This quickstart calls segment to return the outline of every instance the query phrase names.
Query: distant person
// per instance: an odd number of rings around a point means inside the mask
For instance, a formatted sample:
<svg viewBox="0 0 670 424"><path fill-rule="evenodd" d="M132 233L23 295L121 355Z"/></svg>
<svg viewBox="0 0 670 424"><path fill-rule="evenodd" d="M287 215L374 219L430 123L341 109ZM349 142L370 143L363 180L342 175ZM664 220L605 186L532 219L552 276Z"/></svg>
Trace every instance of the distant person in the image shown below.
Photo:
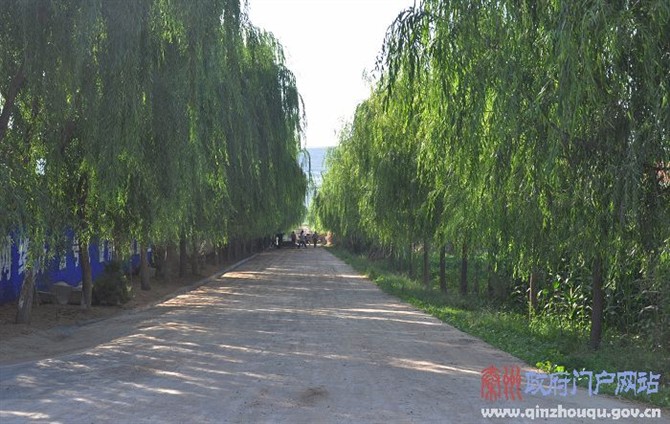
<svg viewBox="0 0 670 424"><path fill-rule="evenodd" d="M295 249L297 242L297 236L295 232L296 231L292 231L291 236L292 247L294 247Z"/></svg>
<svg viewBox="0 0 670 424"><path fill-rule="evenodd" d="M306 242L305 234L304 230L301 230L299 238L299 247L301 247L301 246L306 248L307 247Z"/></svg>
<svg viewBox="0 0 670 424"><path fill-rule="evenodd" d="M312 240L314 248L318 247L317 246L318 239L318 235L316 231L312 234Z"/></svg>

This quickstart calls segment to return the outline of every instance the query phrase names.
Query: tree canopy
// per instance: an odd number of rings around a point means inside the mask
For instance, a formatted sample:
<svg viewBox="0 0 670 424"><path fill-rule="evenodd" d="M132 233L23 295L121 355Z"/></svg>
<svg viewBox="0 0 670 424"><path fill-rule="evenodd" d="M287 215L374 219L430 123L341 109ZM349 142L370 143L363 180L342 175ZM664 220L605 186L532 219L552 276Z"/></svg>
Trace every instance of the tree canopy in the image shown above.
<svg viewBox="0 0 670 424"><path fill-rule="evenodd" d="M281 46L271 34L253 26L242 9L239 0L145 0L129 1L51 0L7 0L0 11L0 196L3 200L0 233L31 239L31 256L40 255L42 242L53 241L71 228L84 248L92 237L107 238L123 243L135 239L142 243L174 241L181 238L226 243L234 239L248 240L268 235L301 219L307 180L296 161L303 125L302 107L294 76L285 64Z"/></svg>
<svg viewBox="0 0 670 424"><path fill-rule="evenodd" d="M511 291L514 286L528 286L531 308L538 308L538 296L554 293L559 296L577 281L589 304L592 346L599 346L603 323L628 329L668 324L670 265L670 168L670 7L666 1L571 2L426 0L401 13L389 29L378 63L378 78L370 97L358 107L352 123L342 133L340 147L331 155L328 170L315 205L323 225L361 247L385 246L386 251L398 252L400 246L419 241L460 246L465 259L469 252L485 255L491 270L505 273Z"/></svg>

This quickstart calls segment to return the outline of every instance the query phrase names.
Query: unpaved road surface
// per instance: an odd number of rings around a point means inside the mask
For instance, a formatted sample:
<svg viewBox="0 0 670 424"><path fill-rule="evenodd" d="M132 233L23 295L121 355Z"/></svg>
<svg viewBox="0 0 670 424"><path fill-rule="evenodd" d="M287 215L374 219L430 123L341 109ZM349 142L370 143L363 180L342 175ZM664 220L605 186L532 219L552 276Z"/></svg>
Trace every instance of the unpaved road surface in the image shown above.
<svg viewBox="0 0 670 424"><path fill-rule="evenodd" d="M646 408L582 392L564 397L523 395L523 400L486 401L481 398L481 371L490 365L525 367L520 361L385 294L322 248L266 252L194 290L143 312L122 319L90 324L78 330L83 335L115 330L106 342L60 357L0 367L0 423L21 422L102 423L410 423L547 422L600 422L609 420L576 419L483 419L482 407L551 408ZM633 422L669 422L666 418Z"/></svg>

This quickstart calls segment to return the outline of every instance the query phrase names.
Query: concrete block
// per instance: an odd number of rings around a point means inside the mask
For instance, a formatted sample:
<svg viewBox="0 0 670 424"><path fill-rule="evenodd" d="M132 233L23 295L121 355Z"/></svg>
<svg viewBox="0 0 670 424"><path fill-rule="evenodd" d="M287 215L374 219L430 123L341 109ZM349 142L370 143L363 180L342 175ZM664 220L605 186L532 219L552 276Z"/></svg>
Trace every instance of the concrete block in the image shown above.
<svg viewBox="0 0 670 424"><path fill-rule="evenodd" d="M72 291L72 287L65 282L60 281L53 284L50 289L51 293L53 294L56 301L59 305L65 305L69 303L70 295Z"/></svg>

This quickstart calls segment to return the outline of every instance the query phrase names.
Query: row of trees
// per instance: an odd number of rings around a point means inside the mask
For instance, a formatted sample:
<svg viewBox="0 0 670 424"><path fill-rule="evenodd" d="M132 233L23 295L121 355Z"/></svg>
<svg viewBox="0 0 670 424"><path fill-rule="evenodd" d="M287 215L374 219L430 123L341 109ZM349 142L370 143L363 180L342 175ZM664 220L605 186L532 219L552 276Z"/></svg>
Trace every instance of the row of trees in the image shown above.
<svg viewBox="0 0 670 424"><path fill-rule="evenodd" d="M399 259L418 244L424 251L425 282L430 283L428 263L430 245L437 245L441 254L440 286L446 291L444 268L445 246L454 246L461 257L460 293L468 292L468 257L485 257L490 286L500 279L509 293L517 286L527 288L531 313L543 307L542 299L565 296L575 288L582 292L590 325L590 343L596 349L600 344L604 322L631 332L646 324L670 345L670 159L670 9L667 1L559 2L468 0L428 0L400 14L389 30L378 64L379 78L369 98L358 106L352 123L342 131L340 146L332 153L315 209L322 223L355 248L379 250Z"/></svg>
<svg viewBox="0 0 670 424"><path fill-rule="evenodd" d="M136 0L132 1L50 0L6 0L0 10L0 198L2 202L0 233L29 239L33 261L42 254L45 241L54 247L67 228L75 232L83 256L92 237L111 239L118 245L129 245L134 238L141 244L179 242L182 253L204 240L220 246L267 235L301 220L306 179L297 163L303 120L301 102L293 74L285 67L282 48L272 36L248 22L238 0ZM91 306L90 270L83 269L83 306Z"/></svg>

